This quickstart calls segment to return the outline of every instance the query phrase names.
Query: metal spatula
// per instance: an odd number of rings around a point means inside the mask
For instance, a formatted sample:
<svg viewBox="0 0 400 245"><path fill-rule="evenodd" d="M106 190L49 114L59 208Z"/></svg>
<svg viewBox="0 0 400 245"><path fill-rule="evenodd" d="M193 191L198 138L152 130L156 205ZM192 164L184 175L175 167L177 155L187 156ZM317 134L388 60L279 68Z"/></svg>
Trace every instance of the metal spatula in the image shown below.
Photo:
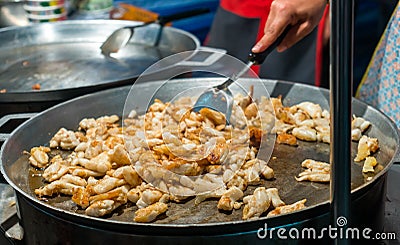
<svg viewBox="0 0 400 245"><path fill-rule="evenodd" d="M246 66L239 72L232 77L228 79L223 83L208 89L200 95L193 107L193 111L197 112L204 108L209 108L220 112L224 114L228 123L232 112L233 100L233 96L231 92L228 87L235 81L249 70L252 65L258 65L262 64L268 55L279 45L290 29L289 25L284 31L275 41L275 42L264 51L259 53L255 53L251 52L248 57L248 62Z"/></svg>
<svg viewBox="0 0 400 245"><path fill-rule="evenodd" d="M102 55L108 56L112 53L118 52L121 48L125 46L131 38L134 32L134 29L146 26L150 24L156 23L160 25L160 32L155 41L153 45L157 45L160 37L161 31L164 25L170 22L206 13L210 11L208 8L200 8L174 14L166 16L159 16L156 20L133 26L126 26L118 29L113 32L100 47Z"/></svg>

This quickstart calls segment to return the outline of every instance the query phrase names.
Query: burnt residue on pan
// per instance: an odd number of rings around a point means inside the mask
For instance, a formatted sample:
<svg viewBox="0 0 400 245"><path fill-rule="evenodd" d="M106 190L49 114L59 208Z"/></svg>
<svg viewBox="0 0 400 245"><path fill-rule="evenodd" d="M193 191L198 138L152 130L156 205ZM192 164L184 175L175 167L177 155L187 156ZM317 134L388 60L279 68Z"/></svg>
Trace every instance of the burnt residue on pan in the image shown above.
<svg viewBox="0 0 400 245"><path fill-rule="evenodd" d="M298 182L294 179L298 174L304 170L301 166L302 161L309 158L321 161L329 162L330 145L323 143L298 141L298 146L296 147L276 143L268 165L274 169L275 177L273 180L262 180L259 185L257 186L249 186L245 192L245 196L251 194L256 187L261 186L268 188L274 187L278 188L280 196L285 203L289 204L307 198L306 207L315 206L323 203L329 201L330 190L329 183ZM194 198L189 198L186 200L178 203L174 202L170 202L168 211L157 219L154 223L163 224L199 224L214 223L238 221L242 220L243 206L241 209L230 212L222 212L217 209L218 199L209 199L197 205L194 204ZM34 190L45 184L44 179L41 177L42 171L29 166L29 189L28 193L36 198L53 206L73 213L84 214L84 210L80 208L73 202L69 196L57 195L59 196L40 198L34 195ZM102 218L111 220L127 222L133 222L134 214L137 209L136 205L129 202L118 208L111 214ZM351 167L351 185L353 190L361 186L367 182L367 178L377 173L367 176L362 173L362 163L353 163ZM15 165L25 164L29 165L28 156L22 156ZM352 158L356 157L357 143L352 142ZM380 161L385 161L384 155L379 152L374 156ZM53 156L61 153L68 154L69 152L61 152L57 150L53 150L50 155ZM261 148L259 158L267 160L262 154Z"/></svg>

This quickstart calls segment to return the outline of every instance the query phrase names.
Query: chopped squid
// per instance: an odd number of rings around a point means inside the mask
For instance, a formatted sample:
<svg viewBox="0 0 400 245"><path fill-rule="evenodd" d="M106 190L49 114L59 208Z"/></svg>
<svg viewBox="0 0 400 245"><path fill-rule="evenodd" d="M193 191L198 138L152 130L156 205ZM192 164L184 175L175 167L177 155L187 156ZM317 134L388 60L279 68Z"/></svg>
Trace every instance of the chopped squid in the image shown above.
<svg viewBox="0 0 400 245"><path fill-rule="evenodd" d="M195 206L207 199L217 200L216 209L223 211L231 211L244 205L242 217L246 220L258 218L270 209L275 208L268 216L289 212L303 208L305 200L287 206L279 196L277 187L266 189L267 180L274 181L275 175L273 170L266 161L256 158L266 135L277 134L277 143L297 146L302 141L313 141L330 143L329 112L322 109L320 105L305 101L289 107L283 105L282 98L270 98L262 97L258 100L252 100L252 90L247 96L235 95L231 121L231 125L227 125L225 115L205 107L199 112L192 111L193 98L183 98L171 103L156 99L144 115L139 115L136 111L132 111L121 126L117 115L81 119L77 132L62 127L49 141L50 148L64 150L64 154L57 155L49 161L50 149L45 147L32 148L30 162L33 167L44 168L43 177L46 184L34 191L39 196L51 196L57 194L70 195L72 200L89 216L100 217L111 213L117 208L129 202L139 208L135 213L134 222L151 222L167 211L169 201L179 203L194 195ZM330 177L330 165L309 159L302 163L302 167L307 168L295 178L299 181L309 181L328 182ZM364 166L364 172L372 172L377 162L367 157L378 149L373 140L362 140L360 149L367 145L369 150ZM351 128L360 140L363 134L371 124L362 118L354 117ZM252 195L243 197L250 184L257 187ZM362 150L358 158L363 158Z"/></svg>
<svg viewBox="0 0 400 245"><path fill-rule="evenodd" d="M56 180L47 185L44 186L38 189L35 189L35 194L41 197L42 196L53 196L54 194L58 194L73 195L77 190L78 189L84 188L84 187L70 183L60 180Z"/></svg>
<svg viewBox="0 0 400 245"><path fill-rule="evenodd" d="M305 112L312 118L320 118L322 115L322 109L320 105L318 104L313 103L309 102L302 102L294 106L297 109L299 109Z"/></svg>
<svg viewBox="0 0 400 245"><path fill-rule="evenodd" d="M257 218L261 216L269 207L271 202L271 197L266 190L265 187L260 187L256 188L253 194L245 197L243 198L243 202L245 205L243 211L243 217L242 217L244 220Z"/></svg>
<svg viewBox="0 0 400 245"><path fill-rule="evenodd" d="M363 118L359 117L353 116L352 125L351 123L352 129L351 133L352 137L352 140L357 141L359 141L362 136L362 133L366 130L371 126L371 123Z"/></svg>
<svg viewBox="0 0 400 245"><path fill-rule="evenodd" d="M373 172L375 171L374 168L378 163L375 157L366 157L366 158L363 165L362 172L364 173Z"/></svg>
<svg viewBox="0 0 400 245"><path fill-rule="evenodd" d="M329 173L330 171L330 164L328 163L323 162L319 161L316 161L312 159L305 159L301 164L302 167L314 170L320 170L324 172Z"/></svg>
<svg viewBox="0 0 400 245"><path fill-rule="evenodd" d="M295 177L297 181L301 182L302 181L321 182L329 182L330 180L330 175L329 173L325 173L310 171L306 170L299 175L299 177Z"/></svg>
<svg viewBox="0 0 400 245"><path fill-rule="evenodd" d="M31 164L32 165L39 168L42 168L47 166L49 162L49 156L46 154L50 152L50 148L42 146L39 147L34 147L30 150L30 154L29 161Z"/></svg>
<svg viewBox="0 0 400 245"><path fill-rule="evenodd" d="M307 169L300 173L299 177L295 177L296 180L300 182L302 181L321 182L329 182L330 180L330 164L324 162L316 161L311 159L307 159L302 162L302 167L307 168Z"/></svg>
<svg viewBox="0 0 400 245"><path fill-rule="evenodd" d="M69 168L65 160L62 159L60 155L56 155L58 156L53 157L51 161L51 164L44 170L43 177L46 181L51 182L60 178L67 173L68 173L69 169Z"/></svg>
<svg viewBox="0 0 400 245"><path fill-rule="evenodd" d="M280 199L277 188L270 188L266 189L265 187L259 187L255 189L253 194L243 198L243 202L245 205L243 211L243 218L244 220L257 218L261 216L265 212L266 212L271 205L276 208L285 206L285 203Z"/></svg>
<svg viewBox="0 0 400 245"><path fill-rule="evenodd" d="M50 141L50 148L62 147L60 148L62 149L71 150L78 146L80 142L77 136L73 131L65 129L66 128L61 128L53 137Z"/></svg>
<svg viewBox="0 0 400 245"><path fill-rule="evenodd" d="M234 207L235 202L236 202L243 197L243 193L242 190L235 186L234 186L230 188L221 196L221 197L217 205L217 208L223 210L229 211L233 209Z"/></svg>
<svg viewBox="0 0 400 245"><path fill-rule="evenodd" d="M91 159L81 158L79 160L79 164L85 168L100 173L105 173L111 169L112 168L109 155L108 156L107 152L103 152Z"/></svg>
<svg viewBox="0 0 400 245"><path fill-rule="evenodd" d="M366 157L370 156L371 153L375 153L379 148L379 144L378 139L369 137L364 135L365 136L362 136L358 144L358 149L357 154L354 160L354 161L359 162L366 159Z"/></svg>
<svg viewBox="0 0 400 245"><path fill-rule="evenodd" d="M120 186L121 186L127 183L124 179L114 178L116 177L111 177L106 175L106 176L98 181L93 187L94 192L98 194L101 194Z"/></svg>
<svg viewBox="0 0 400 245"><path fill-rule="evenodd" d="M124 185L120 187L118 187L110 191L100 194L92 196L89 197L89 200L90 204L94 203L101 200L113 200L122 203L126 203L127 199L127 194L129 190L129 186L128 185Z"/></svg>
<svg viewBox="0 0 400 245"><path fill-rule="evenodd" d="M305 126L301 126L303 127L295 128L292 130L292 134L297 138L301 140L308 141L316 141L317 139L317 133L315 129Z"/></svg>
<svg viewBox="0 0 400 245"><path fill-rule="evenodd" d="M117 144L113 149L108 152L109 157L111 162L115 165L119 167L119 166L130 165L131 163L129 156L125 148L122 144Z"/></svg>
<svg viewBox="0 0 400 245"><path fill-rule="evenodd" d="M285 204L281 199L278 193L278 189L276 188L269 188L266 190L268 194L271 198L271 201L272 205L276 208L277 207L284 206Z"/></svg>
<svg viewBox="0 0 400 245"><path fill-rule="evenodd" d="M118 178L120 179L124 179L130 186L135 187L141 184L142 182L142 180L138 174L133 167L134 166L124 166L117 169L113 172L112 177Z"/></svg>
<svg viewBox="0 0 400 245"><path fill-rule="evenodd" d="M217 189L207 193L196 195L195 201L195 205L197 205L204 201L205 200L211 198L218 198L222 197L222 196L227 190L224 188L220 188L218 189Z"/></svg>
<svg viewBox="0 0 400 245"><path fill-rule="evenodd" d="M289 145L296 146L298 145L297 140L297 138L293 135L285 133L281 134L278 134L276 139L278 144L285 144Z"/></svg>
<svg viewBox="0 0 400 245"><path fill-rule="evenodd" d="M69 168L68 166L68 171L73 175L75 175L83 178L87 178L91 176L92 177L99 177L104 176L104 174L91 170L82 167L74 166L70 166Z"/></svg>
<svg viewBox="0 0 400 245"><path fill-rule="evenodd" d="M136 211L134 221L141 223L147 223L152 221L156 219L157 217L158 216L166 212L168 208L168 205L162 202L157 202L153 204L144 208L142 208Z"/></svg>
<svg viewBox="0 0 400 245"><path fill-rule="evenodd" d="M299 210L300 210L306 207L305 205L306 199L304 199L289 205L285 205L277 207L273 210L268 213L267 216L267 217L271 217L275 216L292 212Z"/></svg>
<svg viewBox="0 0 400 245"><path fill-rule="evenodd" d="M202 108L199 112L203 117L207 118L214 123L215 126L220 125L225 125L226 121L225 115L223 113L207 108Z"/></svg>
<svg viewBox="0 0 400 245"><path fill-rule="evenodd" d="M136 203L136 205L140 208L144 208L150 205L159 201L163 195L163 193L162 192L155 189L151 190L152 189L147 189L141 193L140 197Z"/></svg>
<svg viewBox="0 0 400 245"><path fill-rule="evenodd" d="M107 214L109 214L117 208L123 204L123 203L118 202L113 200L110 200L106 199L108 200L103 200L97 201L92 204L88 207L86 208L85 213L86 215L96 217L101 217Z"/></svg>

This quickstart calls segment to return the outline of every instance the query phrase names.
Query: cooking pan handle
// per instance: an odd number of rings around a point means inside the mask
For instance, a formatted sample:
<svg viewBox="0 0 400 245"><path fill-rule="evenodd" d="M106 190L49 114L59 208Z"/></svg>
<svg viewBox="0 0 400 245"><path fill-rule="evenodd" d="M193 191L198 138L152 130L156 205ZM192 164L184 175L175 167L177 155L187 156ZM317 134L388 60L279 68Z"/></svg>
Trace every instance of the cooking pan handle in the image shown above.
<svg viewBox="0 0 400 245"><path fill-rule="evenodd" d="M0 119L0 146L10 137L11 133L15 128L16 127L13 123L11 128L10 126L6 124L12 121L13 120L17 120L21 123L32 117L38 113L21 113L19 114L11 114L4 116ZM2 174L1 172L0 175L0 183L7 183Z"/></svg>
<svg viewBox="0 0 400 245"><path fill-rule="evenodd" d="M38 113L22 113L18 114L11 114L4 116L1 118L0 119L0 130L1 128L0 135L0 143L3 143L10 137L11 133L3 133L3 129L5 128L7 123L13 120L15 120L24 121L29 119L36 115Z"/></svg>
<svg viewBox="0 0 400 245"><path fill-rule="evenodd" d="M10 216L10 217L0 224L0 228L1 236L0 240L1 244L8 243L6 244L15 245L24 244L22 240L22 229L19 225L20 232L19 237L17 237L10 232L11 228L18 224L19 220L17 213L16 211L14 214Z"/></svg>
<svg viewBox="0 0 400 245"><path fill-rule="evenodd" d="M215 48L201 46L196 50L203 54L205 53L209 53L209 56L205 57L204 59L200 61L194 60L186 60L182 61L177 64L179 66L187 66L202 67L211 66L227 53L227 51L223 49L219 49ZM193 57L190 58L192 59L195 57L197 52L195 52Z"/></svg>

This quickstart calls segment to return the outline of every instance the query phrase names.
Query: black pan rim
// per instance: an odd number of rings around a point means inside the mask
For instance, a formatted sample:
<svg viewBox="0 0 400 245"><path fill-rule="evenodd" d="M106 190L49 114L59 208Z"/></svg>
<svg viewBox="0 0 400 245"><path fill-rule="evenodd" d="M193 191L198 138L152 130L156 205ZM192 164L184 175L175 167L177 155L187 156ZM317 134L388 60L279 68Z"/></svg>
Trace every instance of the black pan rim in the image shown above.
<svg viewBox="0 0 400 245"><path fill-rule="evenodd" d="M126 226L139 227L168 228L173 227L178 228L208 227L212 226L241 225L251 224L255 221L258 223L267 221L281 217L296 217L291 215L297 215L302 213L308 213L315 209L318 210L320 215L327 211L329 200L306 208L302 210L272 218L261 218L256 220L244 220L225 222L202 224L162 224L150 223L146 224L131 222L126 222L92 217L63 210L40 201L24 191L9 178L5 171L3 163L1 161L1 172L6 180L13 188L15 190L25 198L42 207L49 210L64 214L72 215L72 217L81 218L88 222L92 220L103 222L114 225L118 224ZM125 86L101 91L92 94L88 94L63 102L44 111L39 113L19 126L11 133L10 137L6 140L1 148L0 155L3 159L3 151L7 144L13 137L13 135L22 130L34 120L37 120L50 111L83 99L110 93L120 90L123 91L130 88L130 86ZM386 166L369 181L351 191L353 197L359 195L362 191L375 183L377 179L379 179L384 176L392 165L399 153L399 148L400 147L396 147L393 158L391 160ZM285 84L289 86L300 86L329 93L329 90L309 85L301 84L301 85L288 81L284 81L261 79L264 83ZM386 119L387 119L396 135L397 146L399 145L399 131L391 119L378 110L359 100L353 98L353 101L356 101L362 105L366 106L370 109L381 114ZM186 78L184 79L174 79L169 82L178 83L185 81L195 80L199 78ZM153 81L146 83L141 83L140 86L151 86L158 83L162 83L165 81ZM213 81L215 83L224 78L214 78L201 78L201 80L211 80L210 85ZM244 81L250 81L253 79L241 79Z"/></svg>

